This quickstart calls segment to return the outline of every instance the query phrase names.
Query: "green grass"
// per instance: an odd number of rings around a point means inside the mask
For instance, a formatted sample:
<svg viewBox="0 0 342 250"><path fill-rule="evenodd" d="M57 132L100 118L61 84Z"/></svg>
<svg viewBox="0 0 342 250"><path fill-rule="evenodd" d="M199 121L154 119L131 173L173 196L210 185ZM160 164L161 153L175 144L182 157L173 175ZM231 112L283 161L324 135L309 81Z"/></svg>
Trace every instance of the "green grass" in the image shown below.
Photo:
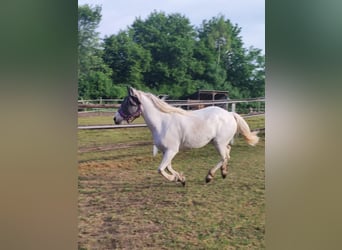
<svg viewBox="0 0 342 250"><path fill-rule="evenodd" d="M237 137L232 148L227 179L222 179L218 170L212 183L205 184L205 177L209 169L219 161L219 157L212 144L200 149L182 151L173 159L173 166L175 170L183 172L187 179L186 186L166 181L156 172L161 159L160 153L153 159L152 154L152 136L147 128L134 129L89 131L79 131L79 147L104 146L109 144L130 143L137 141L151 141L150 145L96 152L80 153L79 178L79 248L86 249L264 249L265 218L264 153L264 136L256 147L248 146L241 137ZM264 119L259 117L254 117L247 120L251 127L263 127Z"/></svg>
<svg viewBox="0 0 342 250"><path fill-rule="evenodd" d="M265 117L263 116L255 116L251 117L246 117L244 118L247 122L249 125L251 129L264 128L265 126Z"/></svg>
<svg viewBox="0 0 342 250"><path fill-rule="evenodd" d="M96 115L93 115L90 113L87 115L82 116L78 118L78 125L81 126L100 125L114 125L113 119L115 112L111 113L96 113ZM144 121L142 117L138 117L133 123L144 123Z"/></svg>

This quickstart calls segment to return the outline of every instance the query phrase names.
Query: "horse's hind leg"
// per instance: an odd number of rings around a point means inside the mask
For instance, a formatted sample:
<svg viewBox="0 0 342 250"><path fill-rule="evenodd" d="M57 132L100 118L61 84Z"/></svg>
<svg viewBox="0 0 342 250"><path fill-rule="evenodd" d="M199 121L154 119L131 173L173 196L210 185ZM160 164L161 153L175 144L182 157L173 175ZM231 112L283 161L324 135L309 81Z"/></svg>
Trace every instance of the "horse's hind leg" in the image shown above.
<svg viewBox="0 0 342 250"><path fill-rule="evenodd" d="M227 145L226 150L226 161L224 161L221 167L221 172L222 178L226 178L228 171L228 161L230 158L230 154L231 146L229 145Z"/></svg>
<svg viewBox="0 0 342 250"><path fill-rule="evenodd" d="M222 166L223 162L223 160L221 160L216 166L209 170L209 171L206 177L206 181L207 183L211 181L214 177L216 171Z"/></svg>
<svg viewBox="0 0 342 250"><path fill-rule="evenodd" d="M221 173L223 177L223 170L226 176L227 174L227 164L228 158L227 149L226 145L222 144L214 143L215 147L219 153L221 157L221 160L216 166L209 170L209 171L206 177L206 181L207 183L211 181L212 180L214 176L216 171L220 168L221 168Z"/></svg>

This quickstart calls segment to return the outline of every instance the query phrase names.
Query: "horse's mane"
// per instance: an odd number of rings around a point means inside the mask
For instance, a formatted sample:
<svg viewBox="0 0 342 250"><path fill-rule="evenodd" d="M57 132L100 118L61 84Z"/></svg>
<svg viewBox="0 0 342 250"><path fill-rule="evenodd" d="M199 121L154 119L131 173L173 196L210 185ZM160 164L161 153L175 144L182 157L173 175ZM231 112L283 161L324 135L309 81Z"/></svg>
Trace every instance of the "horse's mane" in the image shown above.
<svg viewBox="0 0 342 250"><path fill-rule="evenodd" d="M150 99L157 109L158 108L161 112L168 113L175 113L182 114L184 115L188 113L187 111L180 108L174 107L162 100L154 95L153 94L140 91L138 91L142 94L143 94Z"/></svg>

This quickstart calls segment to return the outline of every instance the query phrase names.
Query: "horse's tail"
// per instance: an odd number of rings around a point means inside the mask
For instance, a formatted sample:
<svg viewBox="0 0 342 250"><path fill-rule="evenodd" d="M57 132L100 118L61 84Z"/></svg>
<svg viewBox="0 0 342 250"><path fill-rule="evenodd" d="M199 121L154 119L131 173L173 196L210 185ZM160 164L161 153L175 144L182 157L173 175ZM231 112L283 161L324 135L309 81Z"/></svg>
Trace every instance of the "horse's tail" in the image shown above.
<svg viewBox="0 0 342 250"><path fill-rule="evenodd" d="M246 141L249 145L254 146L258 143L259 139L259 138L257 135L258 131L251 132L249 127L247 123L241 116L236 113L233 113L235 119L237 123L237 128L239 132L243 135Z"/></svg>

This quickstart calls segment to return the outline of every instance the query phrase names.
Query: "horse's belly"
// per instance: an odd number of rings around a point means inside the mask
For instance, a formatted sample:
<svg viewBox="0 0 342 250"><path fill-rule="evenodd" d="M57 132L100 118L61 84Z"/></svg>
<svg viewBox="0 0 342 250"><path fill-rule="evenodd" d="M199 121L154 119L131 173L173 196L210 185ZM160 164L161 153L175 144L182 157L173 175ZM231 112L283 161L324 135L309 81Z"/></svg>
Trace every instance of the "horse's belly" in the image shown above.
<svg viewBox="0 0 342 250"><path fill-rule="evenodd" d="M187 136L181 145L182 148L200 148L208 144L213 138L213 136L208 136L198 135L194 134L191 136Z"/></svg>
<svg viewBox="0 0 342 250"><path fill-rule="evenodd" d="M186 122L183 127L184 129L181 134L181 147L186 148L199 148L204 146L207 144L215 137L216 133L216 126L212 126L209 121L199 117L197 118Z"/></svg>
<svg viewBox="0 0 342 250"><path fill-rule="evenodd" d="M188 149L195 148L199 148L203 147L209 143L211 141L207 141L205 142L198 143L198 142L189 143L185 143L181 145L181 148Z"/></svg>

